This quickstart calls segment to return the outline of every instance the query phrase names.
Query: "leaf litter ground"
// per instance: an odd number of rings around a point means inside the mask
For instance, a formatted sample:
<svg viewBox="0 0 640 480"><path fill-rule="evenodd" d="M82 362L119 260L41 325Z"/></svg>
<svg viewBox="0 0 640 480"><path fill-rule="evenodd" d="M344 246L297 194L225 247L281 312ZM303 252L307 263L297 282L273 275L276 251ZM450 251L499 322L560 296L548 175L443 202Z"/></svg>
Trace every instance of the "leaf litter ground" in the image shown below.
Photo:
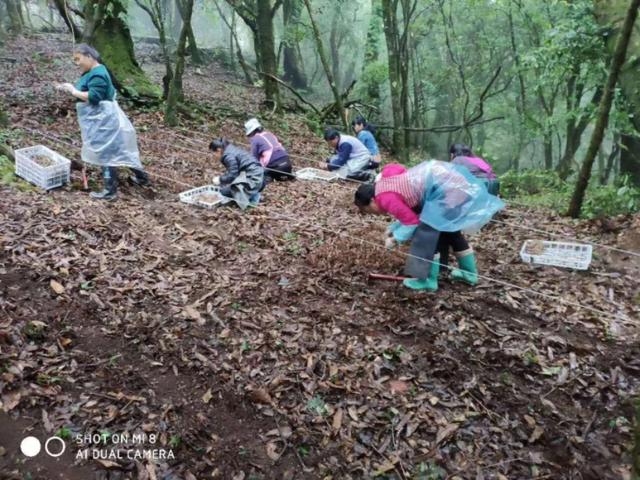
<svg viewBox="0 0 640 480"><path fill-rule="evenodd" d="M588 273L537 267L519 262L519 247L533 234L501 224L491 224L472 240L482 274L627 318L616 319L486 281L473 289L443 280L438 294L415 294L392 283L366 283L368 272L399 273L404 258L360 241L380 243L385 221L357 216L351 206L352 186L300 181L270 184L261 205L244 213L229 208L206 210L179 203L176 194L186 188L159 177L168 177L199 187L220 171L199 141L224 134L243 144L241 124L262 99L259 89L242 85L216 65L189 69L185 79L187 97L197 90L213 109L205 120L186 122L180 138L163 126L160 112L125 107L139 131L141 150L155 185L151 191L122 185L117 203L91 201L77 182L48 194L2 187L0 251L0 391L3 413L0 417L0 478L193 479L433 478L468 479L558 478L609 479L628 477L633 394L637 391L640 368L637 325L640 299L637 258L598 248ZM10 44L6 50L18 61L0 63L0 89L10 110L13 125L48 132L78 145L78 130L72 103L52 91L51 81L73 81L67 37L37 36ZM640 217L621 217L602 222L575 222L540 210L509 208L498 220L639 251ZM174 451L175 460L76 460L72 435L104 431L158 434L158 445ZM324 145L292 114L270 121L294 154L321 160ZM67 437L68 451L56 461L43 455L25 461L15 446L28 432L42 439L55 433ZM15 148L44 143L78 161L78 149L52 143L24 129L12 139ZM162 74L147 46L140 54L152 76ZM296 159L297 167L315 166Z"/></svg>

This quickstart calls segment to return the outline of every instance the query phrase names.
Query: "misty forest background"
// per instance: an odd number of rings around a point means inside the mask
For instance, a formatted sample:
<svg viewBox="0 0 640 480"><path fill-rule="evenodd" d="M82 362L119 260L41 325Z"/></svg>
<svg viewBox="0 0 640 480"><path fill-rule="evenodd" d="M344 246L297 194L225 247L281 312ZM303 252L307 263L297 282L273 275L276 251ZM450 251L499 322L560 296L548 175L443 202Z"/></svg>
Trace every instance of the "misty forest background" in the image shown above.
<svg viewBox="0 0 640 480"><path fill-rule="evenodd" d="M592 217L637 211L640 206L640 93L637 80L640 68L640 36L633 13L637 15L638 1L621 0L533 1L515 0L359 0L355 1L263 0L66 0L0 1L0 38L43 32L65 32L96 47L116 79L121 94L135 102L162 108L167 125L177 125L181 117L211 106L188 104L181 89L184 70L212 61L221 62L241 78L264 89L265 102L246 114L299 112L318 134L325 125L337 125L346 130L352 118L361 114L378 127L377 136L387 152L386 159L411 164L427 158L446 159L450 143L466 142L502 175L503 195L572 214ZM152 83L141 68L134 52L143 41L158 44L165 70L162 86ZM616 59L616 46L624 47L623 56ZM619 41L628 27L628 42Z"/></svg>

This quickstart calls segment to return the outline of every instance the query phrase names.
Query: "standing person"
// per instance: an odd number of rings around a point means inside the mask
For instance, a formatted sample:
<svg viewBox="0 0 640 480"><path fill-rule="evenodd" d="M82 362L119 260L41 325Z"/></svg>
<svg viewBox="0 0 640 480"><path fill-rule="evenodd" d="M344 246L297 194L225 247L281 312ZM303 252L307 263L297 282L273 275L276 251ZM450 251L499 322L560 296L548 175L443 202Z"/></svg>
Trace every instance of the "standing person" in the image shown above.
<svg viewBox="0 0 640 480"><path fill-rule="evenodd" d="M483 180L490 194L498 196L500 184L490 165L480 157L475 156L469 147L463 144L452 144L449 150L451 163L461 165L465 167L476 177Z"/></svg>
<svg viewBox="0 0 640 480"><path fill-rule="evenodd" d="M370 154L367 148L356 138L352 136L342 134L337 130L333 128L327 128L324 133L324 138L327 144L337 153L327 160L327 169L330 171L336 171L341 178L345 178L365 181L370 180L372 176L369 170Z"/></svg>
<svg viewBox="0 0 640 480"><path fill-rule="evenodd" d="M473 285L477 284L478 276L475 255L462 235L461 230L480 227L489 221L494 214L505 205L496 197L488 194L485 188L464 168L449 163L432 160L422 163L406 171L394 164L388 165L384 168L380 179L374 184L361 184L355 195L355 203L363 213L390 214L398 220L389 227L385 235L385 246L392 249L396 244L411 240L411 246L404 272L411 277L403 282L406 287L417 290L437 291L438 279L440 267L438 251L440 241L452 245L458 254L459 269L452 272L452 278Z"/></svg>
<svg viewBox="0 0 640 480"><path fill-rule="evenodd" d="M292 165L288 153L273 133L265 130L256 118L252 118L244 124L246 135L250 138L251 144L251 153L260 163L265 169L264 176L267 183L273 180L279 181L292 180L296 177L292 173Z"/></svg>
<svg viewBox="0 0 640 480"><path fill-rule="evenodd" d="M250 206L256 206L260 200L260 192L264 186L264 170L258 161L249 152L230 143L221 137L212 141L209 147L213 154L214 159L221 162L226 167L226 173L221 176L214 177L213 183L220 186L220 194L233 199L242 210Z"/></svg>
<svg viewBox="0 0 640 480"><path fill-rule="evenodd" d="M371 158L369 166L372 169L377 169L381 162L381 156L379 152L378 146L374 136L375 132L374 127L367 123L363 116L358 116L352 121L352 125L357 137L365 146L369 151L371 155Z"/></svg>
<svg viewBox="0 0 640 480"><path fill-rule="evenodd" d="M149 186L150 182L140 160L135 129L116 101L116 92L111 78L105 66L101 64L98 52L93 48L85 44L81 44L75 47L73 55L74 62L80 69L83 74L75 86L70 83L57 84L58 89L68 92L79 101L76 106L83 144L81 155L83 161L101 167L104 180L104 189L100 192L92 192L91 197L104 200L116 199L118 182L117 167L129 167L134 175L130 177L130 181L139 186Z"/></svg>

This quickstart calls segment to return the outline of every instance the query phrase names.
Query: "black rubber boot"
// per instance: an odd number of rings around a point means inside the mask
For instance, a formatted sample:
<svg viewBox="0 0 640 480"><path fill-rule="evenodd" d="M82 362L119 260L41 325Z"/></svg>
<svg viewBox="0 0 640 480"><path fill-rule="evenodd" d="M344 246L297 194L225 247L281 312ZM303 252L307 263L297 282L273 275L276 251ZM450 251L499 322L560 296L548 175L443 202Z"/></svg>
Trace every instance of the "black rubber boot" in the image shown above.
<svg viewBox="0 0 640 480"><path fill-rule="evenodd" d="M143 187L148 187L151 185L148 174L144 170L134 169L130 169L134 174L129 177L129 181L135 185Z"/></svg>
<svg viewBox="0 0 640 480"><path fill-rule="evenodd" d="M104 189L100 192L91 192L90 196L95 199L106 200L114 200L117 196L117 184L118 186L117 167L103 167Z"/></svg>

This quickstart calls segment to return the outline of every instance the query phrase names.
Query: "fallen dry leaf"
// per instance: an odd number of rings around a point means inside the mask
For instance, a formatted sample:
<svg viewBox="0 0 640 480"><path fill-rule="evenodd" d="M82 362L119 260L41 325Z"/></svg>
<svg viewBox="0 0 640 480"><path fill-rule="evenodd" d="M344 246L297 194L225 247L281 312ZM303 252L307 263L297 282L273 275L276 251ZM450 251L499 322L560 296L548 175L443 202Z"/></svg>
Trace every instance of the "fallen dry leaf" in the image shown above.
<svg viewBox="0 0 640 480"><path fill-rule="evenodd" d="M64 293L65 291L65 287L60 283L55 280L52 279L50 282L50 286L53 291L57 294L60 295Z"/></svg>

